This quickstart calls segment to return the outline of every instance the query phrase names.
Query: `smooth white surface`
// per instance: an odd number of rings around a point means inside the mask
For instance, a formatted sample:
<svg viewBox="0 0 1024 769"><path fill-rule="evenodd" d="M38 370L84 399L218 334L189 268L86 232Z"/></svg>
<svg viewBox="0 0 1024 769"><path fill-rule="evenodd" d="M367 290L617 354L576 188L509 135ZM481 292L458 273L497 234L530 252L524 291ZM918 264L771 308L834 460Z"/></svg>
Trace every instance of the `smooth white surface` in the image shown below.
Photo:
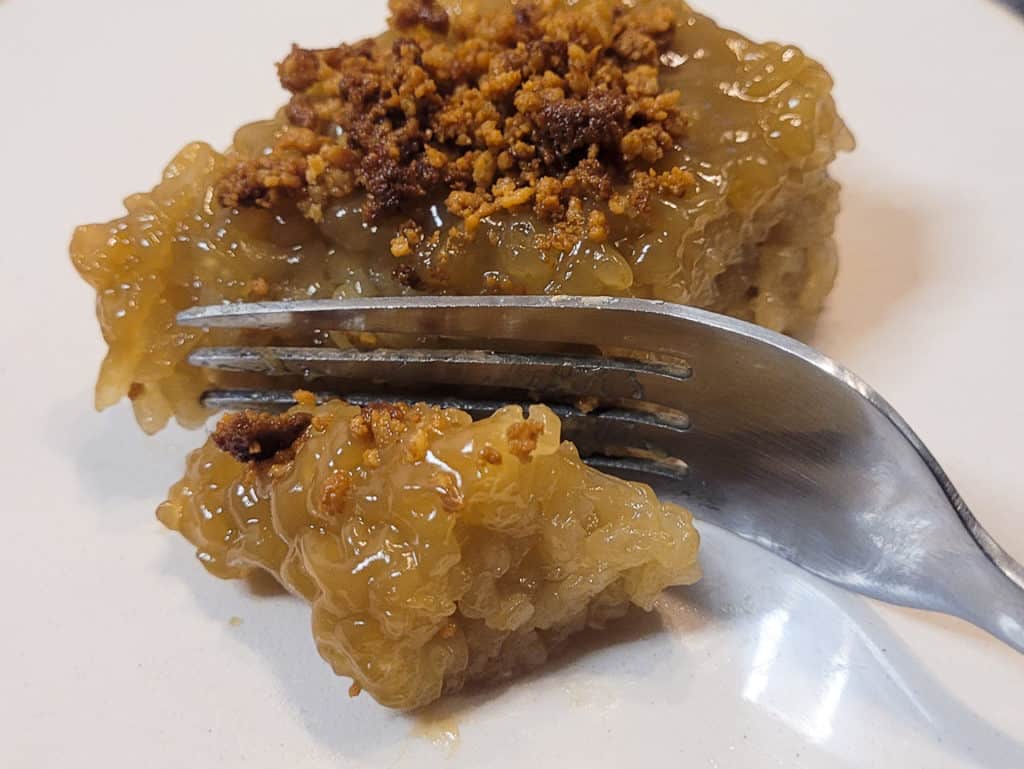
<svg viewBox="0 0 1024 769"><path fill-rule="evenodd" d="M4 274L2 392L0 606L0 766L5 767L494 767L1005 767L1024 767L1024 658L961 622L881 605L843 593L746 543L704 526L706 578L698 588L668 594L659 611L524 681L433 709L434 726L346 695L347 681L334 678L314 650L302 603L207 577L184 542L159 527L151 512L201 434L173 430L146 439L123 406L99 416L91 410L91 387L103 347L92 317L92 292L72 272L65 251L73 224L118 216L123 195L152 186L164 162L189 138L225 145L236 125L270 113L283 99L270 65L293 40L317 46L372 33L382 26L384 0L262 1L142 3L0 0L0 74L4 103L0 128L0 253ZM797 42L834 72L838 100L861 146L837 165L845 190L840 229L843 273L815 343L875 385L923 436L988 529L1018 558L1024 557L1020 336L1024 330L1022 227L1024 117L1015 81L1024 71L1024 23L985 0L772 0L706 0L705 11L751 35ZM444 733L457 724L461 737L447 742Z"/></svg>

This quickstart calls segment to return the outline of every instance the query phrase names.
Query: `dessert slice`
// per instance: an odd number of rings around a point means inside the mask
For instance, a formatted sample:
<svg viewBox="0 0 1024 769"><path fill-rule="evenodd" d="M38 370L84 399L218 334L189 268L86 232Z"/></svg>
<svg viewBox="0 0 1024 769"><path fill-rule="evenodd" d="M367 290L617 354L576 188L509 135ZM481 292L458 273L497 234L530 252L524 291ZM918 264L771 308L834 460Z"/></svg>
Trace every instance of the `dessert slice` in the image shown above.
<svg viewBox="0 0 1024 769"><path fill-rule="evenodd" d="M560 441L559 418L545 406L533 406L526 419L519 407L507 407L476 423L464 412L421 405L381 404L360 408L336 400L314 407L311 398L300 397L301 404L282 416L247 412L225 416L208 442L189 457L185 475L158 510L159 519L193 543L204 566L215 575L231 579L261 568L313 605L313 632L319 651L338 674L354 678L353 690L365 689L384 705L399 708L419 707L474 680L499 677L542 664L571 634L622 615L632 602L648 610L663 587L696 582L698 537L687 511L658 501L649 487L607 476L583 464L572 444Z"/></svg>
<svg viewBox="0 0 1024 769"><path fill-rule="evenodd" d="M96 403L102 409L128 395L143 429L155 432L173 416L190 426L206 418L197 396L219 376L187 366L186 356L196 345L270 342L259 334L177 328L174 313L192 305L241 300L371 296L424 292L625 295L693 304L794 333L816 318L837 270L832 235L839 190L826 171L837 152L853 144L836 111L826 70L792 46L754 43L694 12L679 0L392 0L389 30L376 38L323 50L293 49L277 68L291 99L275 118L240 128L226 154L196 142L178 153L153 191L128 198L124 218L77 229L70 249L76 268L96 290L100 324L109 347L97 384ZM324 343L322 336L297 342Z"/></svg>

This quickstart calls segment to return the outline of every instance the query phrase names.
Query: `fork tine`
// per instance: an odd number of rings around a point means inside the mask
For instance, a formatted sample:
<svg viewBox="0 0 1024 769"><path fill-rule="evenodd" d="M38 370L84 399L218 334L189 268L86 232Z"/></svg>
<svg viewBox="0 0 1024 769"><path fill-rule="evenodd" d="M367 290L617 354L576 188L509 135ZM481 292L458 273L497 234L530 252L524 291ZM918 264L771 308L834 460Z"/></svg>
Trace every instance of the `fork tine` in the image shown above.
<svg viewBox="0 0 1024 769"><path fill-rule="evenodd" d="M531 296L410 296L367 299L315 300L223 304L189 309L176 316L179 325L212 328L277 329L387 333L450 338L468 338L520 342L587 345L602 349L616 347L640 353L654 353L680 357L680 314L706 324L718 325L724 319L717 314L657 301L609 297Z"/></svg>
<svg viewBox="0 0 1024 769"><path fill-rule="evenodd" d="M227 347L198 349L188 357L191 364L215 369L271 375L299 375L311 380L327 377L353 383L349 389L368 392L381 386L408 387L450 386L535 392L551 398L593 398L602 403L628 401L646 402L679 409L680 384L690 377L688 367L673 364L579 356L501 353L472 350L365 350L304 347Z"/></svg>
<svg viewBox="0 0 1024 769"><path fill-rule="evenodd" d="M679 479L687 474L687 464L680 458L681 442L688 429L674 420L652 413L619 409L612 409L585 414L570 406L548 404L561 420L564 439L573 441L583 457L603 457L605 466L617 468L623 472L649 474ZM410 395L390 395L351 393L318 392L316 397L321 401L339 396L354 406L383 401L423 402L444 408L456 408L467 412L475 419L487 417L508 403L475 399ZM237 409L284 410L297 402L290 392L281 390L237 390L211 390L203 395L203 404L214 408Z"/></svg>

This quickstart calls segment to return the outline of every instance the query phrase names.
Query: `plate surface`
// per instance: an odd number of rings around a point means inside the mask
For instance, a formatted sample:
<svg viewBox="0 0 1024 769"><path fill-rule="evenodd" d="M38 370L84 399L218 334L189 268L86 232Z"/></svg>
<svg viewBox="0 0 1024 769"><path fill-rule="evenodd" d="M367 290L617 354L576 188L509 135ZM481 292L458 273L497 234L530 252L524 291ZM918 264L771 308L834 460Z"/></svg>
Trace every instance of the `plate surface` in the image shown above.
<svg viewBox="0 0 1024 769"><path fill-rule="evenodd" d="M499 689L453 699L417 718L385 711L365 696L353 701L313 650L306 607L289 597L205 576L186 543L160 528L151 512L202 435L173 429L146 439L123 406L98 416L91 409L91 386L103 348L92 317L92 294L71 271L65 250L73 224L115 217L124 194L151 187L164 163L184 141L201 137L223 147L238 123L269 114L282 100L271 65L293 40L321 46L373 33L383 25L384 1L258 1L143 3L0 0L0 57L5 103L0 129L0 253L4 268L3 467L0 664L0 765L8 767L400 767L463 766L913 767L1024 767L1024 658L957 620L885 606L840 591L749 544L704 526L706 579L696 588L667 593L658 611L590 642L541 673ZM843 273L814 343L874 384L923 436L985 525L1019 559L1024 557L1021 350L1024 316L1020 204L1024 197L1024 107L1007 85L1024 71L1024 24L1006 8L980 0L818 0L708 0L703 10L753 36L796 42L834 72L837 97L861 147L837 165L845 189L840 234Z"/></svg>

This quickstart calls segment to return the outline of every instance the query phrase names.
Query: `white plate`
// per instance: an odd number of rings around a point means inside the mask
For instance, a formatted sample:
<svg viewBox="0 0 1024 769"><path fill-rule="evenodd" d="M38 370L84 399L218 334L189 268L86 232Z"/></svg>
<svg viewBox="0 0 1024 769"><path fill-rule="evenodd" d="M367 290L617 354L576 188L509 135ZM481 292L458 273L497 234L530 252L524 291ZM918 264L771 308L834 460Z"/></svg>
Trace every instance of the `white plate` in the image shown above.
<svg viewBox="0 0 1024 769"><path fill-rule="evenodd" d="M185 140L201 137L224 146L239 123L268 114L283 100L270 63L294 40L317 46L372 33L383 24L383 1L225 2L121 3L0 0L0 67L4 106L0 126L0 252L4 267L3 446L0 666L0 766L269 767L589 766L1024 767L1024 658L961 622L881 605L842 592L747 544L705 526L705 582L667 597L660 613L521 682L435 708L432 724L381 709L368 696L352 700L313 649L305 606L289 597L253 595L243 584L216 581L204 574L185 543L159 527L151 512L200 435L172 429L155 438L142 437L124 406L99 416L91 410L91 384L103 349L92 317L92 293L71 271L65 249L73 224L113 217L123 194L151 187L164 163ZM928 442L990 531L1020 559L1024 554L1021 392L1024 264L1020 235L1024 189L1023 117L1018 79L1024 72L1024 26L1013 14L983 0L818 0L707 0L715 17L752 35L797 42L834 72L838 99L861 147L837 166L846 190L840 231L843 273L816 341L821 348L856 369L892 401Z"/></svg>

